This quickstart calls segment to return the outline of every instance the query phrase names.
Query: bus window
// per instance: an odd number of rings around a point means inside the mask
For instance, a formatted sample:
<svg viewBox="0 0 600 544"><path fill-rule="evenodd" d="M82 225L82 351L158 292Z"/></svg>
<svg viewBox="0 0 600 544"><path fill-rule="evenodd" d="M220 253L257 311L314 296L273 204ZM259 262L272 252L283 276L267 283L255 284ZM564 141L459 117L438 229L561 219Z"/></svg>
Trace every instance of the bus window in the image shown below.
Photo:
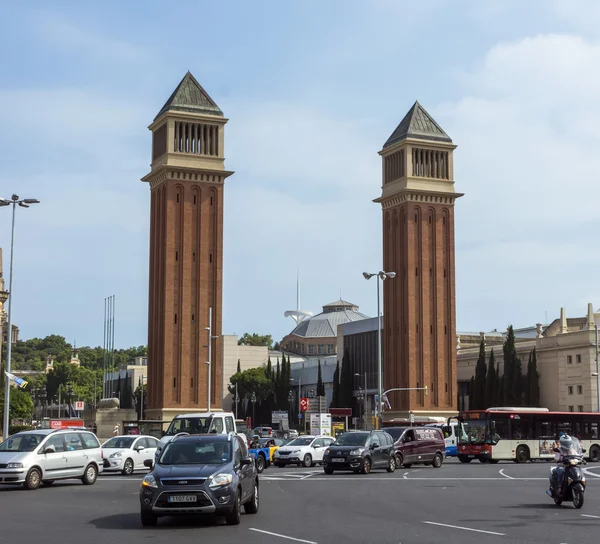
<svg viewBox="0 0 600 544"><path fill-rule="evenodd" d="M508 422L506 419L501 419L499 418L494 420L495 424L495 430L491 434L492 438L497 441L503 438L507 439L509 435Z"/></svg>
<svg viewBox="0 0 600 544"><path fill-rule="evenodd" d="M598 440L598 422L594 421L586 420L585 422L584 420L583 437L584 439L593 440Z"/></svg>

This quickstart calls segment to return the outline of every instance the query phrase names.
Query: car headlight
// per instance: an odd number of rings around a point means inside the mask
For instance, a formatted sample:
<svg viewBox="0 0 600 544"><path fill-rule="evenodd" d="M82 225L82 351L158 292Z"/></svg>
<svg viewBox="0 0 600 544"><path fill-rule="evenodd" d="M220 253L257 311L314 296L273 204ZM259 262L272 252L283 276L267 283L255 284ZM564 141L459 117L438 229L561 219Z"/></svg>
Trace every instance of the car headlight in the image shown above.
<svg viewBox="0 0 600 544"><path fill-rule="evenodd" d="M353 456L358 456L362 454L364 452L364 448L358 448L358 449L350 451L350 455Z"/></svg>
<svg viewBox="0 0 600 544"><path fill-rule="evenodd" d="M6 468L11 469L18 469L23 468L23 463L15 462L11 463L8 463L6 467Z"/></svg>
<svg viewBox="0 0 600 544"><path fill-rule="evenodd" d="M329 449L325 450L324 455L329 455L331 452L332 451L328 448Z"/></svg>
<svg viewBox="0 0 600 544"><path fill-rule="evenodd" d="M156 479L153 474L148 474L143 478L142 482L142 486L144 487L157 488L158 486Z"/></svg>
<svg viewBox="0 0 600 544"><path fill-rule="evenodd" d="M297 454L301 452L301 450L297 449L299 450L295 450L290 453L292 454Z"/></svg>
<svg viewBox="0 0 600 544"><path fill-rule="evenodd" d="M120 452L116 452L110 455L110 458L120 457L122 456L122 452L118 451Z"/></svg>
<svg viewBox="0 0 600 544"><path fill-rule="evenodd" d="M231 474L226 473L222 473L216 475L212 477L209 484L209 488L214 489L226 486L232 483L233 479Z"/></svg>

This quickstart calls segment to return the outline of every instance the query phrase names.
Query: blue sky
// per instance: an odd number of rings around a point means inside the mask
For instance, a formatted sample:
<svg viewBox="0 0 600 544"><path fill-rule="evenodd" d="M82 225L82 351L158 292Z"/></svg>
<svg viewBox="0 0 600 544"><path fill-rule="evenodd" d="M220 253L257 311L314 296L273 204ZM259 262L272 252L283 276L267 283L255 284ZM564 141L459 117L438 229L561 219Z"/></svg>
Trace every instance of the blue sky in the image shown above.
<svg viewBox="0 0 600 544"><path fill-rule="evenodd" d="M596 240L599 229L597 148L600 113L599 37L600 7L595 1L392 1L181 1L173 5L162 2L28 2L4 4L0 43L0 147L0 194L40 198L41 205L17 212L13 321L20 326L23 338L58 333L79 344L102 345L104 297L116 295L116 346L123 347L147 342L147 303L149 188L138 180L149 171L151 141L147 126L188 69L192 72L230 119L226 129L226 166L237 173L226 181L224 280L224 333L259 332L281 339L294 325L283 311L296 308L296 269L301 271L303 308L315 312L341 295L370 316L376 313L375 284L362 279L362 270L378 270L381 260L381 211L371 200L379 195L381 174L378 151L415 100L419 100L459 146L455 153L456 190L467 194L456 203L457 329L473 331L528 325L556 317L563 305L569 316L584 315L588 301L600 308L600 288L595 280L600 260ZM5 277L8 266L10 212L0 208L0 245L5 251Z"/></svg>

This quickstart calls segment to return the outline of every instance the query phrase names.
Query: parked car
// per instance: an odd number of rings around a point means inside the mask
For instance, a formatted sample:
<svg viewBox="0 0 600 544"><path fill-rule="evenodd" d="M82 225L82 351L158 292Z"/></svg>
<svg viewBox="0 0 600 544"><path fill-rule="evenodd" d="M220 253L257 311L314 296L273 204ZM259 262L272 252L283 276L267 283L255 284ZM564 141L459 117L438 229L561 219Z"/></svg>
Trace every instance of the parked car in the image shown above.
<svg viewBox="0 0 600 544"><path fill-rule="evenodd" d="M361 472L368 475L372 469L384 468L389 472L394 472L396 468L396 460L393 439L386 431L349 431L339 436L335 442L328 447L324 453L323 464L325 474L333 474L335 470L351 470L356 473Z"/></svg>
<svg viewBox="0 0 600 544"><path fill-rule="evenodd" d="M127 435L113 437L104 443L102 446L104 461L104 469L107 471L119 471L124 475L132 475L135 470L145 469L144 462L147 459L153 459L159 442L155 437L143 435L141 436Z"/></svg>
<svg viewBox="0 0 600 544"><path fill-rule="evenodd" d="M97 437L89 431L78 429L63 429L59 430L43 429L18 432L0 444L0 484L22 484L25 489L34 490L43 485L48 486L61 479L80 479L84 485L94 485L97 475L103 471L103 452Z"/></svg>
<svg viewBox="0 0 600 544"><path fill-rule="evenodd" d="M440 428L425 426L423 427L391 427L384 430L394 438L394 447L396 454L396 461L398 466L403 466L407 468L414 464L422 464L431 465L436 468L441 467L445 458L446 444L444 437Z"/></svg>
<svg viewBox="0 0 600 544"><path fill-rule="evenodd" d="M139 494L140 502L141 523L145 526L156 525L158 518L163 516L205 514L223 515L228 525L236 525L240 523L242 505L247 514L257 514L259 507L259 480L254 461L248 454L245 444L241 438L232 432L228 435L193 435L177 437L168 444L161 453L156 464L149 460L144 463L153 470L143 478Z"/></svg>
<svg viewBox="0 0 600 544"><path fill-rule="evenodd" d="M261 427L257 427L252 430L253 435L257 435L261 438L268 438L273 437L274 432L272 427L267 427L263 426Z"/></svg>
<svg viewBox="0 0 600 544"><path fill-rule="evenodd" d="M324 453L328 446L334 442L334 438L327 436L313 436L307 435L295 439L275 451L273 458L273 463L279 467L283 467L289 464L294 464L306 467L313 467L318 463L322 463Z"/></svg>

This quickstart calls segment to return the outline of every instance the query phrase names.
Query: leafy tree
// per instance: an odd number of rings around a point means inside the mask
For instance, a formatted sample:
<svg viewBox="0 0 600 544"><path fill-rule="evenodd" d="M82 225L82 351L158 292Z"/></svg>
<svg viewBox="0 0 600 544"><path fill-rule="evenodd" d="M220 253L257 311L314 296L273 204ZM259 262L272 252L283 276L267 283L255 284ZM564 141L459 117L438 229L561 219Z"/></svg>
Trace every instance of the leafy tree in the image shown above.
<svg viewBox="0 0 600 544"><path fill-rule="evenodd" d="M322 372L321 363L319 359L318 361L318 367L317 388L317 396L325 396L325 389L322 378Z"/></svg>
<svg viewBox="0 0 600 544"><path fill-rule="evenodd" d="M260 335L256 333L251 334L245 333L238 341L238 345L257 346L265 346L269 348L267 349L272 349L273 345L273 340L271 335Z"/></svg>
<svg viewBox="0 0 600 544"><path fill-rule="evenodd" d="M18 388L11 388L10 397L10 414L9 416L11 420L18 419L30 420L33 415L34 406L32 398L28 392ZM3 418L4 408L4 389L0 393L0 413Z"/></svg>
<svg viewBox="0 0 600 544"><path fill-rule="evenodd" d="M496 400L495 397L495 390L497 386L497 382L498 378L496 374L495 365L495 360L494 351L492 347L489 358L485 387L485 400L483 408L485 409L490 407L494 405Z"/></svg>
<svg viewBox="0 0 600 544"><path fill-rule="evenodd" d="M485 358L485 344L484 339L481 339L478 359L476 364L474 382L472 409L485 409L485 396L486 374L487 370Z"/></svg>

